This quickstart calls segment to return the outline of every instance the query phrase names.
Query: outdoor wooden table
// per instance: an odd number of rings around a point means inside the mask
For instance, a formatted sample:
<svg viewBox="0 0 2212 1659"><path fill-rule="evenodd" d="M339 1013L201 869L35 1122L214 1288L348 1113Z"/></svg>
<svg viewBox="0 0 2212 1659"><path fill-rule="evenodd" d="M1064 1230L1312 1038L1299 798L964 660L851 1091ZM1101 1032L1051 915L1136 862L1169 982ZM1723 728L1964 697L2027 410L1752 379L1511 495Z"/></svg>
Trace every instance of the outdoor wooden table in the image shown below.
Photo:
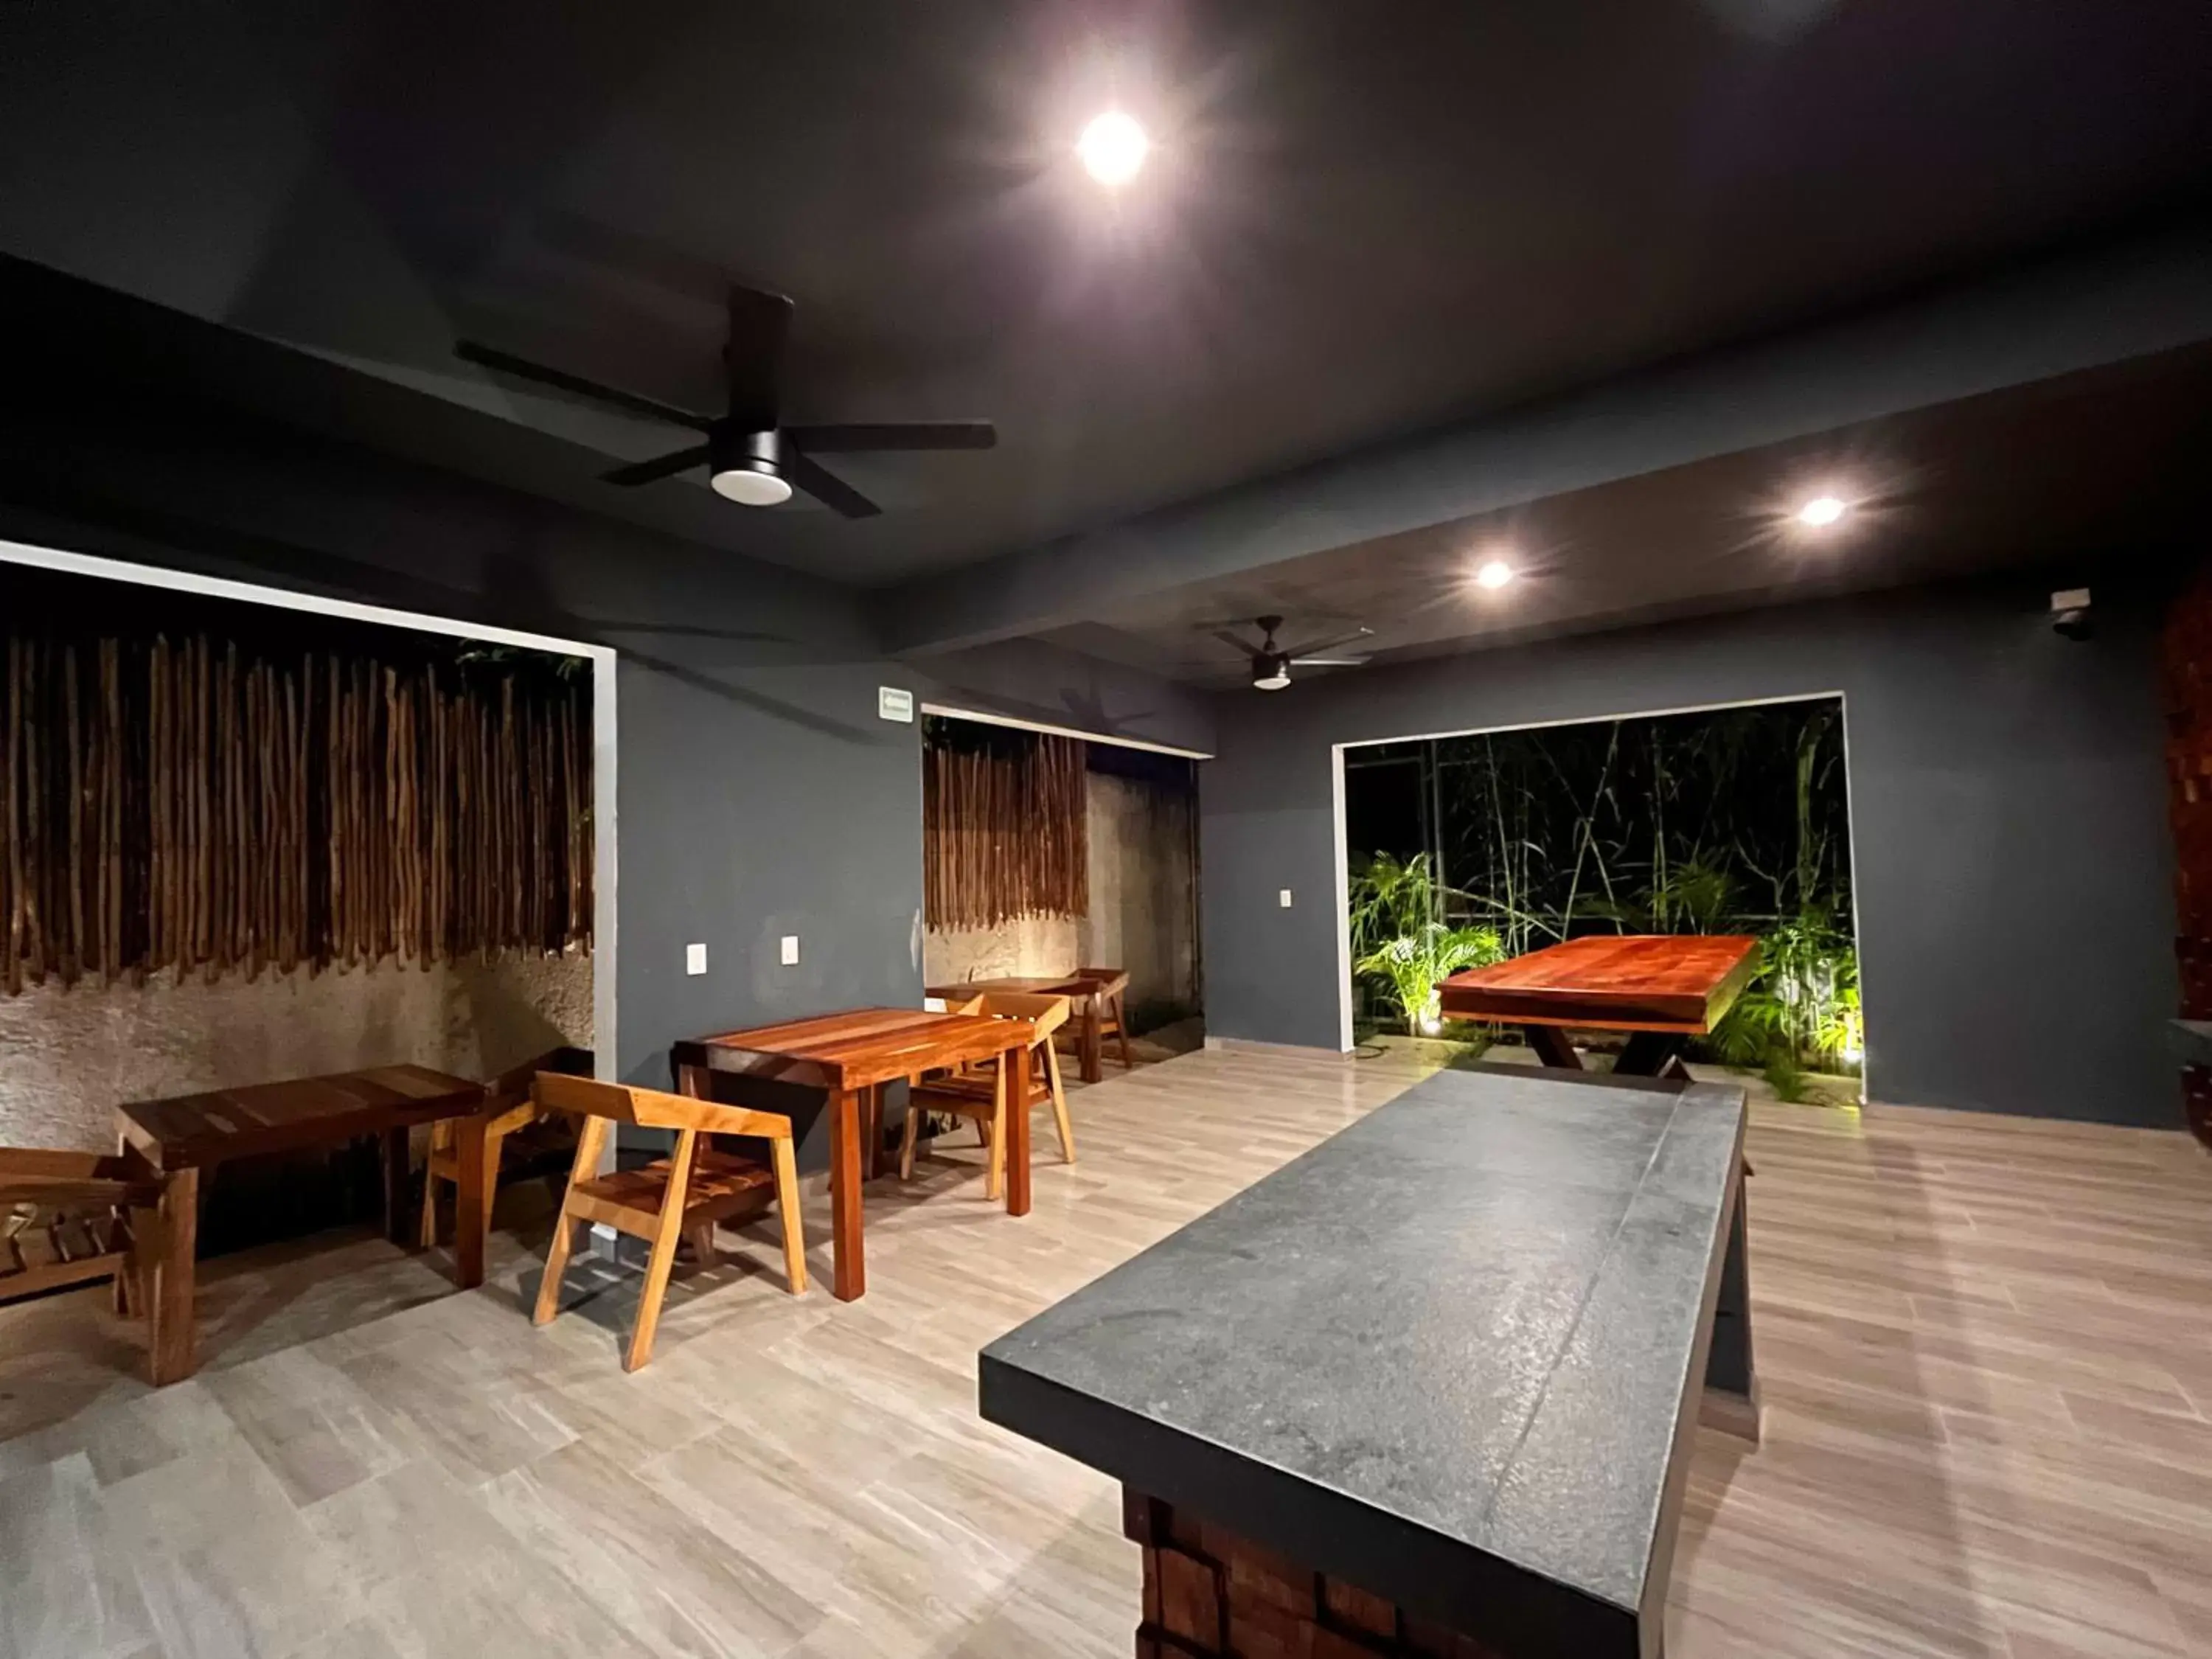
<svg viewBox="0 0 2212 1659"><path fill-rule="evenodd" d="M387 1231L395 1242L408 1243L405 1215L409 1128L416 1124L455 1119L462 1176L458 1185L455 1277L463 1290L483 1284L489 1219L483 1172L485 1148L482 1085L416 1066L399 1065L121 1105L116 1114L119 1142L169 1177L157 1217L152 1292L149 1298L151 1380L158 1386L188 1376L197 1365L194 1291L200 1173L229 1159L337 1143L370 1133L383 1137Z"/></svg>
<svg viewBox="0 0 2212 1659"><path fill-rule="evenodd" d="M927 1071L996 1059L1000 1088L1027 1079L1024 1054L1035 1034L1030 1021L894 1008L866 1008L679 1042L671 1050L679 1093L708 1098L707 1073L767 1079L824 1091L830 1115L834 1293L839 1300L857 1300L866 1290L862 1232L863 1096L871 1103L870 1121L877 1122L882 1085L916 1079ZM1010 1215L1026 1215L1030 1208L1030 1131L1026 1109L1008 1112L1006 1203ZM879 1128L866 1152L866 1170L872 1173L881 1150Z"/></svg>
<svg viewBox="0 0 2212 1659"><path fill-rule="evenodd" d="M1102 981L1091 975L1073 973L1061 975L1006 975L927 987L927 995L952 1003L991 992L1022 994L1062 995L1071 999L1078 1021L1079 1073L1085 1084L1097 1084L1103 1079L1102 1016L1096 989Z"/></svg>
<svg viewBox="0 0 2212 1659"><path fill-rule="evenodd" d="M1630 935L1578 938L1499 963L1454 975L1438 984L1440 1010L1446 1018L1520 1025L1544 1066L1565 1070L1582 1070L1582 1060L1565 1034L1567 1027L1624 1031L1630 1036L1613 1069L1621 1076L1688 1075L1679 1057L1687 1038L1708 1034L1726 1014L1756 970L1756 939L1735 935Z"/></svg>

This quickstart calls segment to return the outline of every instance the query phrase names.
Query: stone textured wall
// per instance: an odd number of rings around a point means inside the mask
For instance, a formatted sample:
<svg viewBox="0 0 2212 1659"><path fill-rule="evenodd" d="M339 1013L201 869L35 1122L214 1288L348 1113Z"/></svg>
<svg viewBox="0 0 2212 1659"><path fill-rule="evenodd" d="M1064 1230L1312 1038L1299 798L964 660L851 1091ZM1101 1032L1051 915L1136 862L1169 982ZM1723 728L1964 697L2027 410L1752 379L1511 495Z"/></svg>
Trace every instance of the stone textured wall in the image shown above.
<svg viewBox="0 0 2212 1659"><path fill-rule="evenodd" d="M470 1077L485 1076L564 1042L592 1046L592 958L585 952L557 957L520 956L418 968L388 963L372 969L204 978L162 973L139 987L83 981L69 989L54 981L0 1000L0 1144L91 1149L112 1146L112 1109L118 1102L392 1063L416 1063Z"/></svg>
<svg viewBox="0 0 2212 1659"><path fill-rule="evenodd" d="M985 930L930 930L924 937L925 982L935 984L1006 975L1061 973L1079 965L1119 966L1131 972L1130 1012L1170 1006L1188 1012L1199 1003L1190 797L1137 780L1092 771L1087 780L1090 914L1083 918L1032 917Z"/></svg>

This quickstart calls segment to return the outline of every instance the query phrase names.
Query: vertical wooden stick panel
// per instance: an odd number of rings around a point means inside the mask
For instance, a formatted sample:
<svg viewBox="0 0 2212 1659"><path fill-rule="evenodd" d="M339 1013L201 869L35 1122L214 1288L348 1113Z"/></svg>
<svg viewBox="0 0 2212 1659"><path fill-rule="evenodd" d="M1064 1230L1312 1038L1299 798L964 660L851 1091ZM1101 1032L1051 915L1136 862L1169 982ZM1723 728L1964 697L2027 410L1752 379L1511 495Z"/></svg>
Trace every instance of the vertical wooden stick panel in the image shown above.
<svg viewBox="0 0 2212 1659"><path fill-rule="evenodd" d="M452 690L434 664L400 667L313 648L285 662L237 641L191 633L129 640L89 633L79 638L0 637L0 994L58 976L244 972L410 957L417 962L514 949L553 952L591 940L592 835L588 693L563 678L459 674Z"/></svg>

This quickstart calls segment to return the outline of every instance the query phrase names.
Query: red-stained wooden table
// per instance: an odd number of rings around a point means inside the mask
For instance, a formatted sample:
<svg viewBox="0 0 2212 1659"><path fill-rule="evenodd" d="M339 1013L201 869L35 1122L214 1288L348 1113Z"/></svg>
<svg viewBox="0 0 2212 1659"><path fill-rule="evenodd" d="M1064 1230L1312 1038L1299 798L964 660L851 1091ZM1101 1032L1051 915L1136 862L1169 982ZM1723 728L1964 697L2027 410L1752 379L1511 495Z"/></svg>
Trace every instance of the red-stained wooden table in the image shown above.
<svg viewBox="0 0 2212 1659"><path fill-rule="evenodd" d="M1070 1000L1078 1023L1079 1073L1085 1083L1095 1084L1103 1079L1100 998L1096 994L1105 977L1078 972L1058 975L1003 975L927 987L926 994L953 1004L989 992L1066 996Z"/></svg>
<svg viewBox="0 0 2212 1659"><path fill-rule="evenodd" d="M1567 1027L1628 1032L1629 1037L1613 1071L1622 1076L1687 1075L1679 1055L1688 1037L1707 1035L1728 1012L1757 969L1757 939L1738 935L1586 936L1496 964L1454 975L1438 984L1440 1010L1446 1018L1520 1025L1544 1065L1560 1069L1582 1070L1582 1060L1565 1034Z"/></svg>
<svg viewBox="0 0 2212 1659"><path fill-rule="evenodd" d="M861 1208L864 1173L873 1175L880 1152L880 1090L888 1083L917 1079L926 1072L994 1059L1000 1087L1027 1076L1024 1056L1035 1033L1030 1021L893 1008L865 1008L677 1042L671 1051L680 1093L709 1098L708 1073L764 1079L824 1091L830 1110L834 1293L840 1300L857 1300L866 1291ZM1016 1109L1008 1113L1006 1202L1010 1215L1026 1215L1031 1207L1029 1113ZM864 1153L863 1119L872 1127Z"/></svg>
<svg viewBox="0 0 2212 1659"><path fill-rule="evenodd" d="M123 1104L116 1113L119 1142L170 1178L155 1222L160 1234L150 1297L150 1373L156 1386L191 1375L197 1363L194 1308L198 1206L201 1172L229 1159L289 1151L378 1133L384 1142L387 1231L395 1242L407 1243L405 1185L409 1171L408 1131L413 1125L453 1120L459 1162L454 1277L464 1290L483 1284L489 1223L485 1157L487 1124L483 1085L410 1064Z"/></svg>

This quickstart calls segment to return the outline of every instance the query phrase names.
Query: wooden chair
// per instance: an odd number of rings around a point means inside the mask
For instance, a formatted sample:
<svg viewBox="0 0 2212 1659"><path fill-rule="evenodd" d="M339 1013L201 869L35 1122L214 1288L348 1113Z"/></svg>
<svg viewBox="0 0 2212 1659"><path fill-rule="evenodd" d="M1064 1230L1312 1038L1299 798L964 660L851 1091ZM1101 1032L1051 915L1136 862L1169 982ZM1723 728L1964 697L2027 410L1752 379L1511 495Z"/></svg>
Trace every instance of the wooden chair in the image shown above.
<svg viewBox="0 0 2212 1659"><path fill-rule="evenodd" d="M68 1286L112 1279L115 1284L118 1312L147 1305L143 1275L149 1259L141 1253L139 1234L150 1232L165 1185L163 1179L138 1157L58 1151L0 1148L0 1304Z"/></svg>
<svg viewBox="0 0 2212 1659"><path fill-rule="evenodd" d="M592 1052L564 1046L507 1070L486 1084L486 1109L497 1112L487 1131L484 1164L484 1204L489 1214L496 1188L503 1144L510 1135L541 1120L544 1115L532 1097L532 1080L540 1071L589 1077L594 1063ZM438 1243L437 1194L440 1182L457 1187L460 1175L454 1121L443 1119L431 1124L423 1181L420 1241L425 1249Z"/></svg>
<svg viewBox="0 0 2212 1659"><path fill-rule="evenodd" d="M912 1179L917 1137L923 1114L932 1111L958 1117L975 1124L988 1152L986 1196L995 1200L1000 1193L1004 1173L1006 1098L993 1063L962 1073L925 1080L912 1090L901 1145L900 1170L902 1180ZM990 992L962 1006L960 1012L1033 1021L1036 1029L1021 1079L1010 1080L1020 1094L1014 1109L1027 1109L1033 1100L1032 1089L1042 1085L1052 1103L1064 1161L1075 1162L1074 1142L1053 1036L1068 1018L1072 1002L1066 997Z"/></svg>
<svg viewBox="0 0 2212 1659"><path fill-rule="evenodd" d="M806 1274L792 1121L786 1116L658 1091L547 1073L538 1076L532 1092L538 1107L583 1118L572 1175L555 1229L532 1320L542 1326L552 1319L577 1224L598 1223L650 1243L651 1253L636 1318L623 1363L627 1372L647 1364L678 1240L689 1237L704 1265L714 1261L713 1232L719 1220L759 1206L769 1188L780 1211L787 1279L793 1296L805 1292ZM603 1176L596 1173L611 1123L676 1130L678 1140L672 1155L639 1168ZM733 1134L769 1139L773 1169L700 1144L702 1135Z"/></svg>
<svg viewBox="0 0 2212 1659"><path fill-rule="evenodd" d="M1083 967L1074 970L1077 975L1092 981L1101 1049L1108 1035L1116 1038L1124 1069L1134 1069L1126 1025L1126 998L1130 977L1126 969Z"/></svg>

